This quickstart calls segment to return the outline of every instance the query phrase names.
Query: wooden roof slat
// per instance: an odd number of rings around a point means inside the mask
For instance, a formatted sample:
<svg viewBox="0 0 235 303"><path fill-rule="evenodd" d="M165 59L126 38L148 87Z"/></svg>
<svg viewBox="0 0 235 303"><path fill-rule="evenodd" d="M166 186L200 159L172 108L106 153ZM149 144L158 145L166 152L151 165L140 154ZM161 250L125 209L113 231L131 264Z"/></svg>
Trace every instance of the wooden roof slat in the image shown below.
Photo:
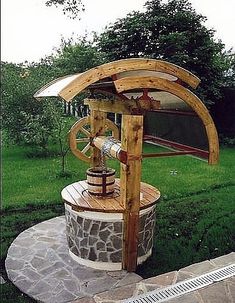
<svg viewBox="0 0 235 303"><path fill-rule="evenodd" d="M98 81L114 75L129 71L139 71L143 70L150 71L162 72L176 77L184 82L193 88L196 88L201 80L190 72L174 64L165 61L152 59L142 58L132 58L130 59L124 59L104 64L91 69L80 74L70 75L53 81L42 87L39 91L35 93L34 97L37 98L49 96L58 96L62 97L65 101L71 101L75 96L88 87Z"/></svg>
<svg viewBox="0 0 235 303"><path fill-rule="evenodd" d="M68 101L72 100L74 96L86 88L90 85L102 79L122 72L134 70L149 70L163 72L175 76L192 87L192 88L196 88L201 80L190 72L174 64L165 61L152 59L136 58L131 59L126 59L110 62L91 69L81 74L79 78L75 78L71 83L64 87L64 88L59 94L62 98Z"/></svg>

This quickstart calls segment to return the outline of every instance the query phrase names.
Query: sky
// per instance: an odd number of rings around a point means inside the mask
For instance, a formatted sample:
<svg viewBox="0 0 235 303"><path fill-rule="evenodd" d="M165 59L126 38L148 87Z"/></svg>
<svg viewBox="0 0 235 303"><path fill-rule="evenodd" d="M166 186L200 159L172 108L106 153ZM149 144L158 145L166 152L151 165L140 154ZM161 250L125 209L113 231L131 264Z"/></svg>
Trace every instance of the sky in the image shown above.
<svg viewBox="0 0 235 303"><path fill-rule="evenodd" d="M130 12L134 10L142 11L145 0L83 0L85 7L85 12L81 14L81 20L72 20L64 16L60 8L50 7L46 7L43 0L1 0L1 60L16 63L38 61L48 55L52 54L53 49L60 47L62 37L66 39L72 37L83 36L87 33L94 31L101 33L107 25L114 22L119 18L123 18ZM235 20L234 16L235 8L235 0L191 0L191 2L198 13L200 13L208 18L208 20L205 25L216 30L215 38L222 40L227 50L231 48L235 49Z"/></svg>

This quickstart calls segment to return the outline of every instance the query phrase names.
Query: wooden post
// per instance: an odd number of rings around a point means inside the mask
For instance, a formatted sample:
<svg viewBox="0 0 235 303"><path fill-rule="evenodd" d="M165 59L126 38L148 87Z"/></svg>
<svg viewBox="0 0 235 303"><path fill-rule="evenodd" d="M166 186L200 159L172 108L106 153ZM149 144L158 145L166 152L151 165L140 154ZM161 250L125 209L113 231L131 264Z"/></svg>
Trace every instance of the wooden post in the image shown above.
<svg viewBox="0 0 235 303"><path fill-rule="evenodd" d="M140 200L141 165L143 130L143 116L122 115L122 134L121 139L122 145L122 149L127 152L127 164L121 164L120 179L120 185L121 195L120 199L124 206L125 210L124 214L123 259L123 268L130 272L136 270L137 263L138 249L139 218Z"/></svg>
<svg viewBox="0 0 235 303"><path fill-rule="evenodd" d="M107 115L106 113L95 110L91 110L90 117L91 129L91 133L93 138L96 136L101 136L105 134L105 123ZM91 163L91 167L97 167L101 165L101 151L96 147L92 147Z"/></svg>

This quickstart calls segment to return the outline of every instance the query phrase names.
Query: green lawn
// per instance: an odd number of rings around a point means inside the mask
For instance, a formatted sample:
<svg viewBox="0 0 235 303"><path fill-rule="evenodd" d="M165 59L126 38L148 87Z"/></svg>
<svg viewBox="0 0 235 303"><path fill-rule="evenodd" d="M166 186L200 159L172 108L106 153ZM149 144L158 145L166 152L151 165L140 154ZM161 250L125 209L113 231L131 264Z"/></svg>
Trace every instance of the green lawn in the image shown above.
<svg viewBox="0 0 235 303"><path fill-rule="evenodd" d="M29 204L45 204L58 203L60 200L60 192L64 186L71 183L85 178L85 172L88 167L87 163L78 160L70 153L67 160L67 169L72 172L72 176L66 179L56 177L59 170L59 158L54 157L48 158L28 158L25 153L25 149L21 147L8 147L3 152L3 209L14 207L23 207ZM220 165L209 166L203 161L188 156L184 156L161 158L149 158L143 160L142 171L142 180L159 188L162 194L163 199L169 199L187 196L198 192L210 190L217 186L226 186L233 182L235 175L235 167L233 164L235 156L235 151L231 148L221 149ZM145 151L150 153L162 149L158 147L145 144ZM119 171L119 165L117 161L110 161L110 166L114 167ZM177 171L177 175L172 175L170 171Z"/></svg>
<svg viewBox="0 0 235 303"><path fill-rule="evenodd" d="M142 180L158 188L161 192L161 198L157 206L156 230L153 255L144 264L138 268L138 273L146 277L177 269L192 263L219 256L234 250L235 220L235 167L234 163L235 157L235 149L229 148L221 148L220 165L210 166L205 162L188 156L144 159L142 169ZM55 216L63 214L63 206L60 196L60 192L64 186L78 180L85 179L85 172L89 165L78 160L69 153L67 161L67 169L73 174L68 178L58 178L59 164L59 158L55 157L41 159L37 158L28 158L23 147L6 147L3 152L3 185L1 263L1 270L5 278L4 261L9 245L20 232L37 223ZM32 300L21 296L9 282L2 287L3 298L2 302L28 302ZM154 152L161 149L155 146L145 145L145 152ZM110 161L109 165L119 170L119 165L117 161Z"/></svg>

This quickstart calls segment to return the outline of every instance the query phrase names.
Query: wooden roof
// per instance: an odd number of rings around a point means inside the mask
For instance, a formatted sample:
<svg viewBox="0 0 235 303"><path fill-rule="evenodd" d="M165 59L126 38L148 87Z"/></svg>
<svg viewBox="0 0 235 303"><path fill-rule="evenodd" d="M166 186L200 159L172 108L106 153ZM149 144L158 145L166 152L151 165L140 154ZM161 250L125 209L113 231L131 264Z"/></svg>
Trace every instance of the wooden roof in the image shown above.
<svg viewBox="0 0 235 303"><path fill-rule="evenodd" d="M67 101L72 101L75 96L86 89L97 89L101 91L107 92L117 99L126 94L146 90L157 93L161 92L155 100L160 100L163 106L167 99L169 100L169 94L174 105L168 103L168 107L164 109L172 108L172 106L176 109L176 104L184 103L194 111L201 119L205 127L209 143L209 163L216 163L218 160L219 149L217 132L213 121L207 109L200 99L189 90L187 86L195 89L200 82L200 79L188 71L174 64L165 61L159 60L140 58L133 58L129 59L125 59L112 62L101 65L86 71L80 74L71 75L57 79L47 84L33 96L39 98L51 96L58 96Z"/></svg>
<svg viewBox="0 0 235 303"><path fill-rule="evenodd" d="M49 83L36 92L34 96L36 98L48 97L53 96L58 96L67 101L71 101L78 94L85 89L90 88L97 88L105 90L108 86L113 88L115 94L115 81L131 77L132 78L148 77L165 79L167 81L180 81L196 89L201 80L188 71L178 66L168 62L159 60L149 59L134 58L132 59L124 59L104 64L79 74L69 75L65 77L59 78Z"/></svg>

